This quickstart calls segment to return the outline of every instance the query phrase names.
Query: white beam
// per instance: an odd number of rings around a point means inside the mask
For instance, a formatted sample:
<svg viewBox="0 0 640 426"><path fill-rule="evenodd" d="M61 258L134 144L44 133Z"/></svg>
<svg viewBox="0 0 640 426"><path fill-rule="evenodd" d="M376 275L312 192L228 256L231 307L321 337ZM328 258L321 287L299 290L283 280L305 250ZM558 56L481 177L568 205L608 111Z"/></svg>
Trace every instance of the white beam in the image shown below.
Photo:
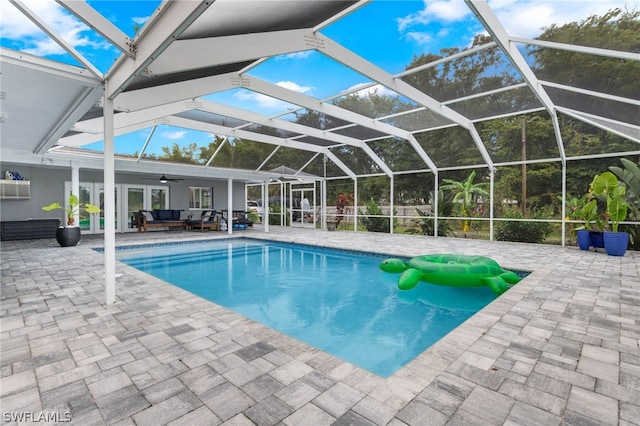
<svg viewBox="0 0 640 426"><path fill-rule="evenodd" d="M353 138L335 133L324 131L311 127L276 118L270 118L263 115L225 105L215 103L208 101L200 101L203 106L197 109L240 119L263 125L282 129L297 133L322 139L340 144L354 146L360 148L389 176L393 173L389 168L371 148L364 142L358 139Z"/></svg>
<svg viewBox="0 0 640 426"><path fill-rule="evenodd" d="M93 8L86 2L86 1L54 0L59 4L72 13L90 27L110 42L122 52L128 56L133 57L129 47L130 38L116 26Z"/></svg>
<svg viewBox="0 0 640 426"><path fill-rule="evenodd" d="M133 42L133 47L135 55L135 60L123 55L107 73L111 88L105 95L112 100L120 93L139 75L145 72L146 68L174 41L176 37L194 21L212 4L214 0L193 0L191 1L164 1L160 6L156 14L146 24Z"/></svg>
<svg viewBox="0 0 640 426"><path fill-rule="evenodd" d="M640 53L629 52L606 49L584 46L573 44L563 43L541 40L537 40L518 37L510 37L510 40L515 43L529 44L552 49L567 51L620 59L624 59L636 61L640 61Z"/></svg>
<svg viewBox="0 0 640 426"><path fill-rule="evenodd" d="M344 47L326 37L321 37L317 36L317 49L336 60L378 82L384 86L406 97L415 101L442 116L456 123L469 131L479 151L487 165L491 167L493 163L482 141L479 136L474 124L467 118L398 78L395 78L390 74Z"/></svg>
<svg viewBox="0 0 640 426"><path fill-rule="evenodd" d="M398 137L409 141L428 167L435 171L436 168L434 163L417 143L414 136L409 132L379 121L374 120L351 111L327 103L321 102L314 98L264 81L250 76L243 76L243 81L246 85L247 89L313 110L351 122L357 125L377 131L381 133Z"/></svg>
<svg viewBox="0 0 640 426"><path fill-rule="evenodd" d="M520 73L531 89L547 110L553 122L554 129L558 148L563 161L566 157L563 144L556 113L555 105L544 89L520 52L515 44L511 42L508 34L486 1L482 0L465 0L465 2L471 10L477 17L486 29L492 36L495 41L514 66Z"/></svg>
<svg viewBox="0 0 640 426"><path fill-rule="evenodd" d="M162 118L193 109L193 102L178 101L170 104L166 104L132 112L122 112L115 114L114 121L115 129L131 126L139 123ZM101 134L104 130L103 125L103 121L101 117L77 122L70 130L95 134Z"/></svg>
<svg viewBox="0 0 640 426"><path fill-rule="evenodd" d="M140 89L121 93L115 100L115 106L117 111L134 111L152 107L159 105L196 98L205 94L203 91L206 90L206 94L210 94L227 90L238 86L238 80L239 78L237 73L232 73L213 76L199 79L189 80L177 83L163 85L155 87Z"/></svg>
<svg viewBox="0 0 640 426"><path fill-rule="evenodd" d="M199 69L218 65L257 60L261 58L302 51L310 49L309 45L305 42L305 37L313 36L311 30L296 30L236 35L230 36L180 40L175 41L150 65L149 70L154 74L160 74L178 72L191 69Z"/></svg>
<svg viewBox="0 0 640 426"><path fill-rule="evenodd" d="M22 52L0 47L0 63L8 63L31 70L34 70L67 79L71 79L90 87L98 87L102 88L102 78L89 73L86 69L80 67L62 63Z"/></svg>
<svg viewBox="0 0 640 426"><path fill-rule="evenodd" d="M38 146L34 151L35 154L40 154L45 152L57 143L57 142L68 130L72 125L78 119L95 104L102 95L103 91L99 88L85 88L66 109L61 117L59 117L52 128L48 132Z"/></svg>
<svg viewBox="0 0 640 426"><path fill-rule="evenodd" d="M77 60L93 75L98 78L102 79L103 75L99 70L70 44L69 44L43 21L20 0L10 0L13 5L17 8L30 20L72 56Z"/></svg>

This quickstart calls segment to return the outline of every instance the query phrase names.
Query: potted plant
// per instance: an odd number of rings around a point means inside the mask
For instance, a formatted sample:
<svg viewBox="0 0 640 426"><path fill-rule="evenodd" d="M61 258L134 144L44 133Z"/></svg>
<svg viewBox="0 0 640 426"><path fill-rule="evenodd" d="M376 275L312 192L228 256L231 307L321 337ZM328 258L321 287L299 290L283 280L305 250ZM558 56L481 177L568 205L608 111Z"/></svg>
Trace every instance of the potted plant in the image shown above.
<svg viewBox="0 0 640 426"><path fill-rule="evenodd" d="M349 205L350 201L354 197L342 193L338 195L336 203L336 215L331 219L327 219L327 231L335 231L337 226L344 218L345 212Z"/></svg>
<svg viewBox="0 0 640 426"><path fill-rule="evenodd" d="M607 254L614 256L622 256L625 254L629 240L629 236L627 232L617 232L620 222L626 220L628 206L625 200L626 191L626 187L619 184L617 177L612 173L608 171L595 176L590 188L590 192L596 196L604 197L606 201L606 213L610 222L610 231L604 232L604 246Z"/></svg>
<svg viewBox="0 0 640 426"><path fill-rule="evenodd" d="M79 201L78 197L73 193L69 198L67 205L64 206L57 202L52 203L46 206L42 207L42 210L49 211L60 209L65 211L67 218L67 222L65 226L61 226L56 232L56 239L62 247L74 246L79 242L81 234L80 228L75 225L75 214L79 215L82 210L90 214L100 212L100 208L94 205L86 203L82 204Z"/></svg>
<svg viewBox="0 0 640 426"><path fill-rule="evenodd" d="M584 225L576 229L577 241L578 245L581 250L588 250L591 245L591 224L597 216L597 202L595 199L585 203L577 212L579 217L584 221Z"/></svg>

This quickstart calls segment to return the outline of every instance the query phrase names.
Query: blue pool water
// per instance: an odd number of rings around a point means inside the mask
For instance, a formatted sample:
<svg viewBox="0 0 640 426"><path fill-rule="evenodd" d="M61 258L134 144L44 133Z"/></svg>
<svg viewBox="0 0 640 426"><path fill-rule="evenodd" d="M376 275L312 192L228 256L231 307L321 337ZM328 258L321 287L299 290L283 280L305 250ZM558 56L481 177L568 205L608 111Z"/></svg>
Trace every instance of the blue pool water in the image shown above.
<svg viewBox="0 0 640 426"><path fill-rule="evenodd" d="M389 376L494 299L495 295L487 288L462 289L421 283L411 291L397 290L398 274L384 273L377 268L383 257L307 246L242 239L227 239L212 242L148 247L139 249L118 250L117 256L120 261L298 339L381 376Z"/></svg>

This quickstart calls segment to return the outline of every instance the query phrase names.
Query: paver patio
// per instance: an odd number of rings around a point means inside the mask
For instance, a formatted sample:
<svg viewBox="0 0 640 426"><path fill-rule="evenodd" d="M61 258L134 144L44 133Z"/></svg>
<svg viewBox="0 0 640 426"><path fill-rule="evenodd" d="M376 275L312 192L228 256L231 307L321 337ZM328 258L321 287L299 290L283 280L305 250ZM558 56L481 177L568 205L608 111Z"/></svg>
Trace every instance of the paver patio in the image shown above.
<svg viewBox="0 0 640 426"><path fill-rule="evenodd" d="M103 255L91 249L102 245L100 237L85 237L77 247L60 248L53 239L1 243L1 398L2 424L10 424L22 420L50 420L75 424L202 425L386 425L505 424L516 425L640 425L640 252L629 252L622 258L568 247L415 236L323 231L273 227L265 234L259 227L233 235L413 256L437 251L491 256L504 267L534 271L528 277L389 378L384 379L123 264L117 263L117 303L105 307ZM145 242L228 237L225 233L179 233L151 232L147 234L118 234L117 245Z"/></svg>

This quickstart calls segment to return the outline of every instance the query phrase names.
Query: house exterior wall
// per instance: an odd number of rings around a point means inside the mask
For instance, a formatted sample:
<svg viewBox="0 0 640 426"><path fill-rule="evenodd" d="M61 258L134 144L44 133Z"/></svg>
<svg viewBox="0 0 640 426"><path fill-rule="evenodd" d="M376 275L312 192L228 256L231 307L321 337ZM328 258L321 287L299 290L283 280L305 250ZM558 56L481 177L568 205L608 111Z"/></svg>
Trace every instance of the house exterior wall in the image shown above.
<svg viewBox="0 0 640 426"><path fill-rule="evenodd" d="M57 218L64 219L64 212L57 210L49 212L41 210L42 206L57 202L64 203L64 181L71 181L71 168L43 167L22 164L0 163L0 170L3 178L6 170L19 172L22 177L30 181L30 199L18 200L5 199L0 201L0 220L4 221L15 220L24 220L30 218ZM227 181L207 179L192 178L182 181L165 184L153 180L153 175L146 176L116 173L115 180L116 184L135 184L161 186L169 186L169 208L176 209L188 210L189 187L193 186L213 188L214 209L219 210L227 209ZM245 186L243 182L234 182L233 189L233 205L232 210L245 210ZM81 182L103 182L103 172L99 170L80 169L79 176Z"/></svg>

